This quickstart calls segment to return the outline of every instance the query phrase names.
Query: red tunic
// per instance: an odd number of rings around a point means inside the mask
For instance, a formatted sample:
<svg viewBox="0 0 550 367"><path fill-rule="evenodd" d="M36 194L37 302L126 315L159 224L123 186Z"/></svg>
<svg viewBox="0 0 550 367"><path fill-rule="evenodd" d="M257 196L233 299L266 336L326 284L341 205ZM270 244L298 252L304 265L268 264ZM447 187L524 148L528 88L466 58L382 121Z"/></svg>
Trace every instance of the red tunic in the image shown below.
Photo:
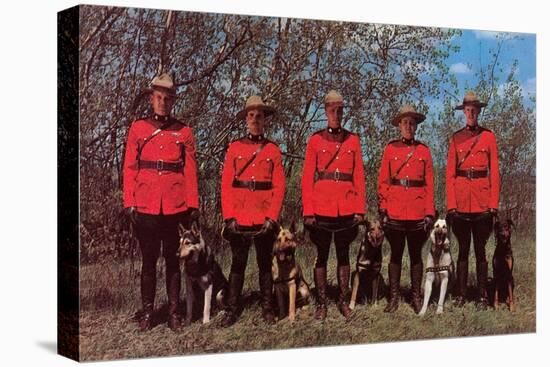
<svg viewBox="0 0 550 367"><path fill-rule="evenodd" d="M434 199L433 168L431 153L429 147L417 141L407 145L403 140L394 140L387 145L384 151L378 179L378 186L379 208L387 210L389 218L399 220L417 220L422 219L426 216L435 216ZM399 180L405 180L424 181L424 185L418 187L398 185L390 183L392 178ZM415 150L406 164L397 172L413 149Z"/></svg>
<svg viewBox="0 0 550 367"><path fill-rule="evenodd" d="M143 146L144 140L148 138L163 124L150 119L142 119L132 122L128 135L123 171L124 207L136 207L138 212L149 214L173 214L185 211L189 208L199 208L199 201L197 179L197 168L195 154L195 143L191 128L173 118L174 123L154 136ZM138 149L143 145L140 161L156 161L161 160L167 163L174 163L181 162L184 154L184 166L181 172L176 172L151 168L139 168L137 159Z"/></svg>
<svg viewBox="0 0 550 367"><path fill-rule="evenodd" d="M280 150L276 144L269 141L238 178L234 177L258 149L263 141L253 141L245 137L230 143L227 151L223 168L221 186L222 214L224 219L235 218L239 225L248 226L262 224L267 217L277 222L285 193L285 179ZM261 183L271 183L272 188L267 190L254 189L254 187L233 187L233 180Z"/></svg>
<svg viewBox="0 0 550 367"><path fill-rule="evenodd" d="M307 145L302 179L303 216L311 216L315 214L330 217L335 217L356 214L364 214L366 211L364 170L360 140L358 136L345 130L339 134L344 137L342 142L338 135L330 133L325 129L311 135ZM315 179L318 172L327 172L332 174L337 173L350 176L351 180ZM340 150L327 168L326 165L340 148Z"/></svg>
<svg viewBox="0 0 550 367"><path fill-rule="evenodd" d="M451 139L448 155L446 176L447 210L455 209L459 212L466 213L480 213L492 208L498 210L500 185L498 155L495 134L489 130L479 127L473 132L466 127L455 132ZM489 170L489 174L485 177L473 178L457 176L457 166L464 158L478 135L481 134L476 144L458 169L466 171L470 170L473 172Z"/></svg>

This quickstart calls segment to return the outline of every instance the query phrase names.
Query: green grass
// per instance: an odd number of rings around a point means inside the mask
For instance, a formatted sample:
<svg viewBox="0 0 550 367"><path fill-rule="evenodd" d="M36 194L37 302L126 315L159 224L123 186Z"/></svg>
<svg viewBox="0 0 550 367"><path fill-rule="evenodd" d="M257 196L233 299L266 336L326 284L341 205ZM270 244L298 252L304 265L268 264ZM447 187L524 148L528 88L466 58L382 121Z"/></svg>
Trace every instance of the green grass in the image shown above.
<svg viewBox="0 0 550 367"><path fill-rule="evenodd" d="M398 311L392 315L382 312L387 300L380 300L378 306L358 304L348 322L339 314L333 298L329 302L328 318L322 323L313 318L314 304L298 311L296 322L291 325L286 318L273 326L267 326L262 323L260 307L257 302L258 278L255 256L251 250L244 289L244 310L238 321L233 327L222 329L219 325L223 312L217 313L209 324L194 323L179 334L172 333L163 322L146 333L138 333L134 314L140 308L139 285L139 263L135 263L133 273L130 262L88 265L81 268L81 316L80 320L81 354L83 360L99 360L207 353L290 348L312 346L370 343L422 339L536 332L535 240L531 236L523 238L515 236L513 240L514 247L517 312L511 314L504 305L497 310L477 311L473 302L469 302L464 308L454 308L450 299L446 301L444 314L435 316L435 304L429 307L426 315L422 318L414 314L409 304L402 299ZM304 270L307 281L312 283L312 268L315 258L315 249L307 243L298 249L297 255ZM159 260L156 307L162 313L166 297L162 259ZM408 260L405 252L401 280L402 294L406 294L410 286ZM227 276L229 271L230 254L227 248L216 256ZM334 247L329 262L329 284L336 285ZM387 282L387 265L389 258L389 246L385 243L383 275ZM472 248L469 284L475 285L475 267ZM350 255L354 267L358 244L358 240L353 244ZM489 262L494 250L494 244L492 238L486 247ZM457 246L453 246L453 259L457 259ZM428 250L427 243L424 247L423 260Z"/></svg>

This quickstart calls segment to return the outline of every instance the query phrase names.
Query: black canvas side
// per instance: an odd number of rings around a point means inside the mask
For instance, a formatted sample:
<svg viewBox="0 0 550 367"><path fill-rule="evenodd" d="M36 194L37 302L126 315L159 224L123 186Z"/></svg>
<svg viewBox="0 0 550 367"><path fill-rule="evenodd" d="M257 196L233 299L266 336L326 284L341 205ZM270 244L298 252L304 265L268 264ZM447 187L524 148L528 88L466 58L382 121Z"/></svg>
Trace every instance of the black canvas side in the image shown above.
<svg viewBox="0 0 550 367"><path fill-rule="evenodd" d="M78 51L79 37L79 6L58 13L58 114L58 185L57 189L58 197L58 216L57 220L58 232L58 353L69 358L76 360L80 360L79 345L79 227L79 160L78 156L79 132L79 110L78 81L79 59Z"/></svg>

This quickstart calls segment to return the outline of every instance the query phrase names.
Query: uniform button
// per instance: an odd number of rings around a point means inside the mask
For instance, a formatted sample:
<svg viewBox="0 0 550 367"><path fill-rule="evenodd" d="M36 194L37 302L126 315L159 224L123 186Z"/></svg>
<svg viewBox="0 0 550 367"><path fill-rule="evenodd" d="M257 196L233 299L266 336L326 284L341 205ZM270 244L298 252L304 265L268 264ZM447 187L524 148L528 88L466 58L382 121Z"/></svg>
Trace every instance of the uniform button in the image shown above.
<svg viewBox="0 0 550 367"><path fill-rule="evenodd" d="M323 153L327 151L325 150L324 148L322 151Z"/></svg>
<svg viewBox="0 0 550 367"><path fill-rule="evenodd" d="M162 134L161 132L160 136L164 136L163 132Z"/></svg>
<svg viewBox="0 0 550 367"><path fill-rule="evenodd" d="M255 167L255 164L252 164L252 167Z"/></svg>
<svg viewBox="0 0 550 367"><path fill-rule="evenodd" d="M339 145L336 145L336 148L339 148Z"/></svg>
<svg viewBox="0 0 550 367"><path fill-rule="evenodd" d="M337 156L336 159L337 160L340 158Z"/></svg>
<svg viewBox="0 0 550 367"><path fill-rule="evenodd" d="M180 143L178 139L176 142L176 144L179 144Z"/></svg>
<svg viewBox="0 0 550 367"><path fill-rule="evenodd" d="M161 144L160 149L163 149L163 146Z"/></svg>
<svg viewBox="0 0 550 367"><path fill-rule="evenodd" d="M409 164L406 164L407 167L409 167Z"/></svg>
<svg viewBox="0 0 550 367"><path fill-rule="evenodd" d="M242 155L241 157L239 154L238 159L242 159Z"/></svg>
<svg viewBox="0 0 550 367"><path fill-rule="evenodd" d="M160 171L159 170L158 175L162 175L162 172Z"/></svg>
<svg viewBox="0 0 550 367"><path fill-rule="evenodd" d="M252 176L251 179L254 180L255 178L255 176Z"/></svg>

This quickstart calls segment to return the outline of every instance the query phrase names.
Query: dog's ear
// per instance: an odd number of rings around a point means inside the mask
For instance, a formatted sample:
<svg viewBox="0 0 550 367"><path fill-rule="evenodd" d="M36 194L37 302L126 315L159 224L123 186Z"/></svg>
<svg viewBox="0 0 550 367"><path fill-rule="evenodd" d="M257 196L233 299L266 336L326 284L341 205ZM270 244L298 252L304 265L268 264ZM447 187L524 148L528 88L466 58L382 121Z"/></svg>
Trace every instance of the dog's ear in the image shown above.
<svg viewBox="0 0 550 367"><path fill-rule="evenodd" d="M510 219L507 219L507 222L509 226L514 228L515 229L516 227L512 219L508 218Z"/></svg>
<svg viewBox="0 0 550 367"><path fill-rule="evenodd" d="M186 229L185 228L182 223L178 223L178 232L180 237L183 237L183 235Z"/></svg>
<svg viewBox="0 0 550 367"><path fill-rule="evenodd" d="M196 220L191 223L191 231L193 234L194 235L198 237L200 233L200 229L199 227L198 220L197 222Z"/></svg>
<svg viewBox="0 0 550 367"><path fill-rule="evenodd" d="M290 225L289 231L293 234L297 233L296 232L296 225L295 220L292 220L292 221Z"/></svg>

